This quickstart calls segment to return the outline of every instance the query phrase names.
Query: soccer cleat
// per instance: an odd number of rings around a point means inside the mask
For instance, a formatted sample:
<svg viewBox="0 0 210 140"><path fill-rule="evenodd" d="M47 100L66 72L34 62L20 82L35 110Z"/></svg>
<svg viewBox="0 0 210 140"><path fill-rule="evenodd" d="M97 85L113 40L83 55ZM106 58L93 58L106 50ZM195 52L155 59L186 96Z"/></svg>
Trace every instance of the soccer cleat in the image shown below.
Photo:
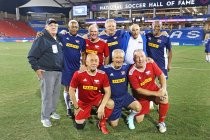
<svg viewBox="0 0 210 140"><path fill-rule="evenodd" d="M160 122L158 125L158 126L160 133L165 133L167 129L166 128L166 124L164 122Z"/></svg>
<svg viewBox="0 0 210 140"><path fill-rule="evenodd" d="M129 129L133 130L134 128L135 130L134 119L134 118L129 116L127 118L127 122Z"/></svg>
<svg viewBox="0 0 210 140"><path fill-rule="evenodd" d="M107 128L105 123L101 122L98 123L98 128L100 129L103 134L109 134L109 132Z"/></svg>
<svg viewBox="0 0 210 140"><path fill-rule="evenodd" d="M42 123L44 127L51 127L52 125L49 119L44 119L46 120L41 120Z"/></svg>
<svg viewBox="0 0 210 140"><path fill-rule="evenodd" d="M54 112L55 113L52 113L50 117L54 119L60 119L60 115Z"/></svg>
<svg viewBox="0 0 210 140"><path fill-rule="evenodd" d="M71 109L67 109L67 116L72 117L72 113Z"/></svg>

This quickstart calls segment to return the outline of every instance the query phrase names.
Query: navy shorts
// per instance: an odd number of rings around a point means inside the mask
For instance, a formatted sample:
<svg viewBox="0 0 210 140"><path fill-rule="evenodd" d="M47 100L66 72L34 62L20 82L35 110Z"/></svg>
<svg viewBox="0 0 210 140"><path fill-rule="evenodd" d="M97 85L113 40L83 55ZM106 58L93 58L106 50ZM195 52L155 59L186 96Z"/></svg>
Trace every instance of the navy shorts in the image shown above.
<svg viewBox="0 0 210 140"><path fill-rule="evenodd" d="M128 107L134 100L135 102L135 98L131 95L128 93L123 96L119 98L111 98L113 99L115 104L114 107L113 111L110 117L109 118L110 121L113 121L121 117L122 109L124 107Z"/></svg>
<svg viewBox="0 0 210 140"><path fill-rule="evenodd" d="M67 71L69 72L63 71L62 73L62 77L61 84L65 86L69 86L72 78L75 71Z"/></svg>

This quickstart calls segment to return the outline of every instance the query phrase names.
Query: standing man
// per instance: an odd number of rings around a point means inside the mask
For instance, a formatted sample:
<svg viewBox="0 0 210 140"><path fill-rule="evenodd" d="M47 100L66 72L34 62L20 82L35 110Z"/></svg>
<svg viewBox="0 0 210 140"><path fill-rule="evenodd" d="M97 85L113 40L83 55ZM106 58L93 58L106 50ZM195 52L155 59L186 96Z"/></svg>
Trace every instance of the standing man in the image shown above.
<svg viewBox="0 0 210 140"><path fill-rule="evenodd" d="M169 36L167 34L163 34L166 32L161 32L162 24L160 21L154 21L152 25L153 31L152 33L147 33L146 36L147 42L147 46L146 48L148 57L151 57L157 64L161 70L162 70L166 77L167 80L168 76L168 70L169 72L171 68L172 56L172 48Z"/></svg>
<svg viewBox="0 0 210 140"><path fill-rule="evenodd" d="M109 49L109 53L112 54L112 51L115 49L121 49L125 52L127 48L128 41L130 36L128 32L124 30L116 30L116 21L113 19L107 19L105 23L105 31L102 32L104 33L101 33L99 37L106 41L108 44ZM110 56L109 63L113 62L112 61Z"/></svg>
<svg viewBox="0 0 210 140"><path fill-rule="evenodd" d="M210 39L207 39L207 43L205 44L205 48L206 58L206 62L210 62Z"/></svg>
<svg viewBox="0 0 210 140"><path fill-rule="evenodd" d="M50 119L50 117L54 119L60 119L60 117L56 112L56 107L58 99L59 99L61 83L61 73L63 65L63 59L62 46L58 39L56 35L58 30L58 25L56 20L52 18L51 18L46 21L46 24L43 36L39 37L35 40L34 41L28 55L29 64L30 63L32 68L36 73L40 81L42 103L41 108L41 123L42 121L44 127L51 127L52 125Z"/></svg>
<svg viewBox="0 0 210 140"><path fill-rule="evenodd" d="M86 54L85 53L85 49L86 49L85 45L86 45L85 41L82 37L77 34L79 27L79 25L77 21L75 20L70 20L68 24L69 28L69 32L63 35L60 35L61 41L63 45L64 63L64 68L62 72L62 80L61 82L63 86L64 84L64 91L63 93L66 106L67 110L67 115L71 117L72 116L70 102L69 94L68 93L69 89L69 85L75 71L79 70L80 67L84 67Z"/></svg>
<svg viewBox="0 0 210 140"><path fill-rule="evenodd" d="M142 106L142 109L140 113L136 115L136 121L139 123L143 121L144 117L144 115L149 113L149 101L153 101L157 104L159 104L159 118L158 122L159 131L162 133L166 132L165 118L168 111L169 106L168 101L168 97L166 89L166 79L164 74L156 64L155 62L151 63L147 63L146 58L146 56L143 50L135 50L134 53L134 64L131 68L129 72L129 78L133 94L135 98L139 101ZM127 117L129 118L128 123L132 123L134 118L132 117ZM159 85L156 84L156 79L157 77L159 81Z"/></svg>
<svg viewBox="0 0 210 140"><path fill-rule="evenodd" d="M99 66L97 67L101 67L103 65L107 65L109 62L109 51L108 44L102 40L98 37L98 26L95 24L93 24L89 26L89 39L86 39L86 52L87 54L92 53L94 53L98 55L99 59Z"/></svg>
<svg viewBox="0 0 210 140"><path fill-rule="evenodd" d="M141 35L140 32L140 28L138 24L134 24L130 26L131 35L129 39L128 44L126 51L125 58L125 63L129 64L133 64L134 62L133 58L133 54L134 50L140 49L144 50L145 54L146 52L146 39L145 35Z"/></svg>
<svg viewBox="0 0 210 140"><path fill-rule="evenodd" d="M139 102L134 99L128 92L128 71L130 67L130 65L123 63L125 54L123 50L119 49L115 49L112 53L112 58L113 62L112 63L108 65L103 67L102 70L104 70L108 76L111 87L111 97L114 101L115 104L113 112L109 119L110 121L111 126L116 127L118 124L119 120L121 116L122 108L124 107L132 109L132 110L129 116L132 117L130 116L134 117L141 109L141 106ZM135 126L130 123L129 124L129 129L135 129Z"/></svg>
<svg viewBox="0 0 210 140"><path fill-rule="evenodd" d="M104 71L98 70L97 69L97 68L99 64L99 59L97 55L92 53L87 55L86 62L87 70L82 72L80 71L75 72L70 84L69 92L71 99L73 103L75 116L75 127L78 129L83 129L85 125L85 120L90 117L90 113L93 106L99 107L97 111L99 120L98 126L100 130L101 130L103 134L107 134L110 132L107 130L106 123L107 120L111 114L114 107L114 102L110 98L111 92L108 78ZM76 100L75 93L76 88L78 88L78 101ZM102 90L104 90L104 94L102 94Z"/></svg>

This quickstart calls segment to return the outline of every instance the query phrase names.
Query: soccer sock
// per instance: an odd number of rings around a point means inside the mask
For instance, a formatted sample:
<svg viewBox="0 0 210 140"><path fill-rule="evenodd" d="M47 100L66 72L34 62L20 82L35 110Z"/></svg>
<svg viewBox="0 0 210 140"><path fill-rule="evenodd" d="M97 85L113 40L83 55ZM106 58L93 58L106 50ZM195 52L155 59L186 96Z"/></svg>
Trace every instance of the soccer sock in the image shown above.
<svg viewBox="0 0 210 140"><path fill-rule="evenodd" d="M206 60L208 63L208 55L206 53Z"/></svg>
<svg viewBox="0 0 210 140"><path fill-rule="evenodd" d="M70 99L69 95L67 91L65 91L63 92L64 98L64 99L67 109L70 109Z"/></svg>
<svg viewBox="0 0 210 140"><path fill-rule="evenodd" d="M133 110L132 110L128 117L128 119L134 119L134 116L140 112L137 112Z"/></svg>
<svg viewBox="0 0 210 140"><path fill-rule="evenodd" d="M169 104L168 103L166 104L161 104L160 102L159 107L159 122L164 122L165 118L166 118L166 114L167 114L169 108Z"/></svg>
<svg viewBox="0 0 210 140"><path fill-rule="evenodd" d="M207 55L207 61L210 62L210 55Z"/></svg>
<svg viewBox="0 0 210 140"><path fill-rule="evenodd" d="M104 123L105 124L107 119L109 118L112 113L113 109L108 109L110 108L105 107L105 112L104 110L105 115L100 121L100 123Z"/></svg>

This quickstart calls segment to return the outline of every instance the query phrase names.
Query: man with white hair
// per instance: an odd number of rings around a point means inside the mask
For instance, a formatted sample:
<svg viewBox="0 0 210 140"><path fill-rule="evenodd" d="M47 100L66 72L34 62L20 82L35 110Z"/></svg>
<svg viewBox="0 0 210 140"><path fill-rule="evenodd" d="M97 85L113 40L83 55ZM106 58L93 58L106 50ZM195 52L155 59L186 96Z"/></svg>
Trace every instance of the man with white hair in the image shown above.
<svg viewBox="0 0 210 140"><path fill-rule="evenodd" d="M86 46L85 40L79 35L77 33L79 26L78 22L75 20L70 20L68 24L69 30L69 32L65 34L61 35L60 34L61 41L63 45L64 61L64 67L62 73L62 80L61 82L63 86L64 84L64 90L63 95L64 93L64 98L67 110L67 115L71 117L72 116L71 109L69 94L68 95L69 88L69 84L73 76L74 72L80 69L80 67L84 67L86 54L85 52Z"/></svg>
<svg viewBox="0 0 210 140"><path fill-rule="evenodd" d="M106 41L108 43L109 49L109 53L112 54L112 51L115 49L121 49L125 51L126 51L127 46L128 42L130 36L128 32L124 30L117 30L116 27L116 21L113 19L107 19L105 23L105 31L99 35L99 37ZM112 62L112 60L110 56L109 62Z"/></svg>
<svg viewBox="0 0 210 140"><path fill-rule="evenodd" d="M166 88L166 79L164 74L160 69L155 62L149 64L146 60L146 56L144 52L144 51L138 49L134 51L134 64L131 68L129 72L129 80L131 85L133 96L138 100L142 107L141 111L135 117L136 121L139 123L143 121L145 114L149 114L149 101L153 101L160 106L158 111L159 115L158 126L160 132L163 133L167 131L166 127L165 120L169 107L168 100L168 96ZM133 123L134 116L128 118L128 123ZM155 80L158 79L158 82Z"/></svg>
<svg viewBox="0 0 210 140"><path fill-rule="evenodd" d="M111 97L114 101L115 104L113 112L111 116L109 117L110 123L112 127L116 127L118 125L120 117L121 117L123 107L127 108L127 107L131 109L130 117L134 117L136 114L140 112L141 108L141 106L139 102L132 96L128 93L128 72L130 67L131 66L125 63L124 62L124 58L125 54L123 50L119 49L115 49L112 53L112 58L113 62L111 64L104 66L103 65L102 71L103 69L106 73L108 75L111 88ZM128 123L129 130L130 129L135 129L135 127L133 123Z"/></svg>

